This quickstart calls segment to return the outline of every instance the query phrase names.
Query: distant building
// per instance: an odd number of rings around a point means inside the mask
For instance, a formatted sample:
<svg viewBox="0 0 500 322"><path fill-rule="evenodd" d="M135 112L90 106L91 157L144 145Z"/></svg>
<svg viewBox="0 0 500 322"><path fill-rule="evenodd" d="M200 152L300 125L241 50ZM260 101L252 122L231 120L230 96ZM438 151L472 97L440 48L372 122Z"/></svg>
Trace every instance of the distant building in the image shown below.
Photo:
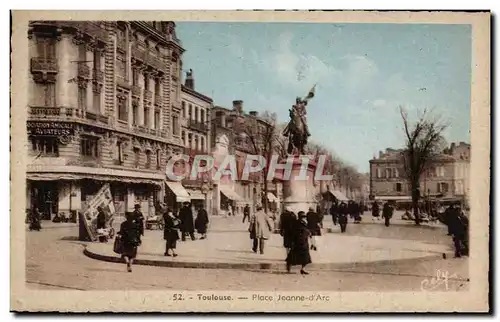
<svg viewBox="0 0 500 322"><path fill-rule="evenodd" d="M248 133L263 133L267 127L272 126L268 122L260 117L256 111L251 111L246 115L243 110L243 101L239 100L234 100L232 109L228 109L220 106L214 106L212 113L212 122L211 135L212 153L216 160L221 160L228 154L235 155L238 167L238 174L242 171L247 154L256 154L255 147L260 148L263 144L261 136L250 138ZM216 212L226 211L230 205L241 214L243 207L247 204L252 206L258 203L262 202L262 198L266 197L271 201L279 203L278 196L281 193L279 185L269 184L268 190L269 190L268 196L264 196L263 191L263 176L256 174L251 174L247 180L232 180L228 179L215 183L214 192L214 208ZM252 131L236 131L235 128L241 129L249 125L258 127L257 128L248 129Z"/></svg>
<svg viewBox="0 0 500 322"><path fill-rule="evenodd" d="M190 70L185 78L185 82L182 86L181 97L181 138L184 149L184 153L193 157L196 155L207 155L211 152L210 135L210 117L213 104L213 99L195 90L195 81L192 69ZM181 182L190 196L191 202L194 206L201 205L210 213L212 209L212 185L211 175L204 178L196 179L186 179Z"/></svg>
<svg viewBox="0 0 500 322"><path fill-rule="evenodd" d="M470 144L461 141L458 145L454 143L441 154L434 158L420 179L420 183L421 197L426 196L440 198L463 198L468 201L469 194ZM392 149L388 148L385 152L379 152L379 156L369 161L370 165L370 194L376 200L411 200L411 188L408 180L406 179L403 161L401 154L403 150Z"/></svg>

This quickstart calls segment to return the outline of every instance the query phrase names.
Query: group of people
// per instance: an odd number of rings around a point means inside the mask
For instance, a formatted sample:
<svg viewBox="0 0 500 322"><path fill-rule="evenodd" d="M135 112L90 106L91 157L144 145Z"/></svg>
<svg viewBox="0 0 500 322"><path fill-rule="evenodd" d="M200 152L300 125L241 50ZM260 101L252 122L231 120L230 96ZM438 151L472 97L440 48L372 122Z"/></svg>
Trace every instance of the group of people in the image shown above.
<svg viewBox="0 0 500 322"><path fill-rule="evenodd" d="M160 210L162 213L164 231L163 238L165 241L165 249L164 256L169 256L176 257L179 255L175 252L178 239L185 241L187 236L190 236L192 240L196 240L194 233L195 229L201 235L201 239L205 239L209 221L207 212L203 207L199 207L195 221L192 210L189 202L185 202L182 208L177 213L161 204ZM142 243L141 238L144 234L144 217L141 211L141 207L137 203L133 213L126 213L126 219L121 225L117 237L118 241L115 241L115 252L120 253L127 266L127 271L131 273L133 262L137 255L137 249ZM99 211L97 223L100 227L103 219Z"/></svg>
<svg viewBox="0 0 500 322"><path fill-rule="evenodd" d="M183 206L178 213L171 210L163 205L161 207L161 211L163 212L164 232L164 240L166 241L165 256L171 256L176 257L178 256L175 251L177 242L180 239L185 242L188 235L193 241L197 239L194 234L195 230L201 235L200 239L205 239L206 237L209 222L208 213L202 206L199 206L195 220L190 202L184 202Z"/></svg>
<svg viewBox="0 0 500 322"><path fill-rule="evenodd" d="M455 257L459 258L463 256L468 256L469 250L469 238L468 234L469 230L469 221L462 210L459 204L451 204L445 211L442 217L443 222L448 228L448 235L452 236L453 241L455 250Z"/></svg>
<svg viewBox="0 0 500 322"><path fill-rule="evenodd" d="M347 228L348 220L349 217L353 219L355 223L359 224L362 219L361 214L365 211L365 206L361 203L350 200L348 202L335 200L329 210L332 220L335 225L339 224L341 229L341 233L345 233Z"/></svg>
<svg viewBox="0 0 500 322"><path fill-rule="evenodd" d="M286 263L287 271L290 272L292 266L297 265L301 266L300 274L306 275L310 273L305 271L305 267L312 262L311 259L310 250L317 251L317 244L316 237L321 235L322 222L323 218L319 212L315 212L311 207L307 213L300 211L296 214L288 208L281 214L280 223L280 234L283 238L283 244L287 252Z"/></svg>

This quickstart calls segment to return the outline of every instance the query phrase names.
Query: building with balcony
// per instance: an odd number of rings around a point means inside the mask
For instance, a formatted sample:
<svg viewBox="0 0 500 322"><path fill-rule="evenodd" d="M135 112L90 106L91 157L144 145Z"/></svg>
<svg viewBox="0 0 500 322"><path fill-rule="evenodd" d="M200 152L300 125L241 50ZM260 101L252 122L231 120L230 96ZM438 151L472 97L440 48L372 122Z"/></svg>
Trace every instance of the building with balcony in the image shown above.
<svg viewBox="0 0 500 322"><path fill-rule="evenodd" d="M272 126L268 121L261 118L256 111L250 111L247 115L243 110L243 100L234 100L232 109L225 108L220 106L214 106L212 110L211 140L212 150L212 154L215 158L216 162L224 159L227 154L235 155L238 173L242 173L245 163L247 154L257 154L262 155L261 150L264 144L263 137L259 134L264 132L266 128ZM228 210L229 204L238 213L242 213L244 206L248 203L252 208L256 203L264 201L262 198L268 197L269 201L274 202L278 205L276 208L280 208L279 194L281 195L280 183L272 184L271 182L268 187L268 196L264 196L264 177L262 173L254 173L249 176L248 180L233 180L224 177L218 182L214 182L214 212L220 213Z"/></svg>
<svg viewBox="0 0 500 322"><path fill-rule="evenodd" d="M450 147L446 149L432 160L420 179L420 189L422 198L426 196L433 198L458 198L467 201L469 197L470 148L470 144L461 141L459 144L452 143ZM405 176L405 172L403 160L401 156L402 150L392 149L388 148L385 152L380 151L378 157L374 157L370 162L370 194L376 200L396 200L407 201L411 200L411 187Z"/></svg>
<svg viewBox="0 0 500 322"><path fill-rule="evenodd" d="M184 153L192 157L199 155L209 155L211 150L210 139L210 115L213 104L213 99L200 93L195 90L195 82L193 72L191 69L186 75L185 82L181 87L181 138L184 149ZM213 208L212 203L213 198L212 195L213 186L211 176L207 176L196 179L186 179L181 182L191 198L191 202L193 206L203 206L210 214Z"/></svg>
<svg viewBox="0 0 500 322"><path fill-rule="evenodd" d="M30 64L28 93L29 98L27 130L29 142L28 153L32 161L27 168L27 208L38 207L47 219L57 213L69 213L83 209L87 201L106 183L110 184L118 214L133 210L134 204L141 203L145 215L154 213L156 202L164 198L166 162L172 154L182 152L180 117L181 95L181 56L184 50L176 36L174 22L116 21L32 21L28 30Z"/></svg>

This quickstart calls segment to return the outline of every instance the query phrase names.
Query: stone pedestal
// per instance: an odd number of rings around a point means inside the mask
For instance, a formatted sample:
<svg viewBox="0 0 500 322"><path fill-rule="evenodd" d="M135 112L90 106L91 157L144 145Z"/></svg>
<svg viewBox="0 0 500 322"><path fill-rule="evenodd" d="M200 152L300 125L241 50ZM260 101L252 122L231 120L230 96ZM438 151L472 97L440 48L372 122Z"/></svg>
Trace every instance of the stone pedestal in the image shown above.
<svg viewBox="0 0 500 322"><path fill-rule="evenodd" d="M295 158L293 164L291 174L289 178L283 177L282 185L283 193L283 204L284 208L288 208L296 214L300 211L308 212L309 207L316 209L317 201L316 203L315 192L314 179L316 168L316 164L312 161L308 163L306 171L306 179L302 174L301 178L302 160L297 158Z"/></svg>

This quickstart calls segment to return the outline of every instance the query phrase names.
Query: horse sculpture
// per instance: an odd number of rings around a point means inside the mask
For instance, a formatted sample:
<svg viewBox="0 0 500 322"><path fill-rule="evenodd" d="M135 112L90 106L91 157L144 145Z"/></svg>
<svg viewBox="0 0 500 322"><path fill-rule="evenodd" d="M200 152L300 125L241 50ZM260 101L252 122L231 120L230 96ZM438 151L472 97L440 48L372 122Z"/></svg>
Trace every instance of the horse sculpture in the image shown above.
<svg viewBox="0 0 500 322"><path fill-rule="evenodd" d="M288 130L286 134L284 134L288 136L288 144L287 153L291 155L294 150L295 147L299 154L305 154L305 149L304 149L307 144L308 135L305 130L305 125L301 117L293 107L290 111L290 121L288 125L287 130Z"/></svg>

